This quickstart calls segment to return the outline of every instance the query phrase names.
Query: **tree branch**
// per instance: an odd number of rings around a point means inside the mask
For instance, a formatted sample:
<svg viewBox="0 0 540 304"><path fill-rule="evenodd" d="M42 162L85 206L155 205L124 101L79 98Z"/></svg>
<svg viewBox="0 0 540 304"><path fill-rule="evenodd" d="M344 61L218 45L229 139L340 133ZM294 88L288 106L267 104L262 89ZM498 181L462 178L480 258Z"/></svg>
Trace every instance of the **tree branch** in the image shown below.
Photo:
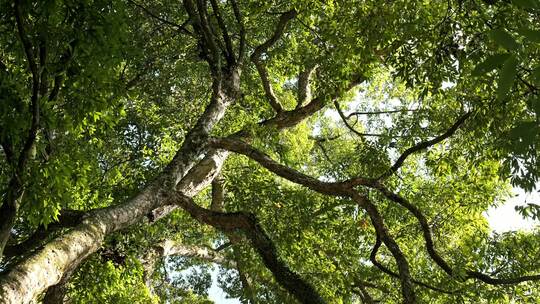
<svg viewBox="0 0 540 304"><path fill-rule="evenodd" d="M44 240L48 238L54 232L60 229L65 228L74 227L80 223L86 213L82 211L74 210L63 210L58 217L58 222L52 222L47 228L41 224L33 234L29 236L26 240L14 245L6 246L4 253L5 258L9 260L15 257L21 256L25 254L31 253L31 251L40 246Z"/></svg>
<svg viewBox="0 0 540 304"><path fill-rule="evenodd" d="M21 11L19 0L14 1L15 18L19 36L23 45L26 56L32 76L31 112L32 116L31 126L19 157L17 171L21 173L24 169L27 161L30 155L30 152L35 142L39 126L40 114L39 98L40 80L39 69L35 59L32 45L27 35Z"/></svg>
<svg viewBox="0 0 540 304"><path fill-rule="evenodd" d="M266 97L268 101L271 106L277 113L282 113L283 109L274 92L272 86L270 82L268 73L264 64L257 59L253 61L259 74L263 87Z"/></svg>
<svg viewBox="0 0 540 304"><path fill-rule="evenodd" d="M359 111L353 112L347 115L346 118L348 119L352 117L352 116L369 115L391 114L394 113L411 112L415 112L419 110L417 109L403 109L401 110L393 110L373 111L369 111L365 112Z"/></svg>
<svg viewBox="0 0 540 304"><path fill-rule="evenodd" d="M267 126L271 126L280 129L289 128L294 126L307 117L322 109L326 104L325 100L329 97L322 95L315 98L305 106L289 111L283 111L282 113L278 113L275 117L261 122L260 125ZM351 79L345 90L346 92L365 80L365 77L361 75L357 75ZM343 90L338 89L328 98L333 101L343 95Z"/></svg>
<svg viewBox="0 0 540 304"><path fill-rule="evenodd" d="M370 254L370 261L379 269L386 274L399 279L399 275L380 263L376 258L378 250L382 244L380 236L376 233L376 241L372 250ZM454 291L448 291L428 284L414 279L412 281L415 285L421 286L434 291L439 292L446 294L454 294Z"/></svg>
<svg viewBox="0 0 540 304"><path fill-rule="evenodd" d="M239 27L239 36L240 34L239 48L237 61L240 65L243 63L245 55L246 55L246 35L245 28L242 15L237 2L236 0L230 0L237 23Z"/></svg>
<svg viewBox="0 0 540 304"><path fill-rule="evenodd" d="M228 66L233 66L237 63L234 55L234 52L231 39L229 35L228 31L223 18L221 14L219 6L216 0L210 0L213 11L216 18L224 40L225 44L225 57L227 58Z"/></svg>
<svg viewBox="0 0 540 304"><path fill-rule="evenodd" d="M199 45L205 56L215 77L220 78L222 65L221 62L221 55L218 46L207 19L207 9L205 3L199 0L194 4L192 0L183 0L184 6L190 18L190 21L194 27L195 33L200 36Z"/></svg>
<svg viewBox="0 0 540 304"><path fill-rule="evenodd" d="M420 210L419 208L409 202L401 196L390 191L382 185L380 183L377 188L385 197L392 201L397 203L405 208L414 215L420 224L428 253L438 266L442 268L449 276L453 276L454 272L452 268L438 253L435 248L430 227L426 218ZM467 278L474 278L491 285L503 285L516 284L528 281L536 281L540 280L540 275L530 275L513 278L503 278L505 279L494 278L486 274L477 271L467 270L466 272Z"/></svg>
<svg viewBox="0 0 540 304"><path fill-rule="evenodd" d="M428 148L452 136L460 127L467 119L471 115L470 111L460 117L446 132L430 140L422 142L414 146L407 149L398 159L390 169L381 175L378 179L384 179L396 173L398 169L402 166L404 162L410 155Z"/></svg>
<svg viewBox="0 0 540 304"><path fill-rule="evenodd" d="M270 38L260 45L256 47L254 51L251 56L251 60L259 60L261 55L267 51L271 47L281 38L288 23L291 20L297 16L297 12L295 10L291 10L281 14L278 23L275 28L273 34Z"/></svg>
<svg viewBox="0 0 540 304"><path fill-rule="evenodd" d="M316 67L317 66L312 66L305 69L299 73L297 87L298 87L297 94L297 100L296 109L301 107L307 102L311 102L311 92L310 85L311 77Z"/></svg>
<svg viewBox="0 0 540 304"><path fill-rule="evenodd" d="M365 196L360 195L357 191L351 190L348 195L363 209L368 213L376 232L394 257L399 271L399 278L401 282L402 294L406 303L417 303L416 295L414 289L408 262L398 245L390 235L381 215L375 205L369 201L369 199Z"/></svg>
<svg viewBox="0 0 540 304"><path fill-rule="evenodd" d="M171 26L179 31L180 31L190 36L193 36L193 33L188 30L187 30L186 26L187 26L189 20L188 20L181 24L176 23L159 16L150 11L149 9L133 0L129 0L127 1L141 9L144 13L157 20L164 24Z"/></svg>
<svg viewBox="0 0 540 304"><path fill-rule="evenodd" d="M206 176L194 176L189 174L199 170L189 170L200 163L200 157L208 150L205 141L213 127L223 116L226 108L235 97L239 85L238 81L239 71L232 70L226 82L218 77L214 77L212 98L210 103L186 136L181 148L177 152L174 158L162 172L142 190L124 203L116 204L93 213L84 219L82 223L62 235L49 242L30 256L0 276L0 292L5 303L27 303L51 286L57 284L66 272L80 264L87 256L98 250L107 235L136 223L153 210L159 207L173 204L167 193L175 188L186 193L192 193L210 183ZM179 185L179 180L191 180L186 184ZM211 168L205 172L213 172ZM190 184L197 187L189 188Z"/></svg>
<svg viewBox="0 0 540 304"><path fill-rule="evenodd" d="M244 232L250 240L253 246L261 257L265 265L273 274L276 280L302 303L326 303L314 288L297 274L289 269L286 265L279 257L275 245L258 222L254 214L243 212L225 213L217 212L205 209L195 204L192 199L179 193L176 193L177 201L180 206L194 218L200 222L205 223L226 232L231 232L236 230L240 230Z"/></svg>
<svg viewBox="0 0 540 304"><path fill-rule="evenodd" d="M357 135L361 137L382 137L386 136L391 137L405 137L401 135L387 135L381 134L367 133L363 133L359 132L352 126L348 123L348 117L350 117L350 115L346 117L341 109L339 104L337 100L334 100L334 105L341 119L347 128L352 132Z"/></svg>
<svg viewBox="0 0 540 304"><path fill-rule="evenodd" d="M277 25L272 36L266 41L262 44L255 48L253 52L250 57L252 62L254 63L256 67L262 82L265 94L269 102L272 107L277 113L281 113L283 109L273 91L265 65L261 61L261 57L263 53L267 52L267 50L279 40L283 34L288 22L292 19L297 15L296 11L292 10L281 14L281 15Z"/></svg>
<svg viewBox="0 0 540 304"><path fill-rule="evenodd" d="M210 146L226 150L244 155L256 161L265 168L281 177L293 182L307 187L317 192L333 196L338 195L347 195L349 187L365 183L371 183L371 180L357 178L341 182L322 182L317 179L297 171L293 169L278 163L262 152L254 148L246 143L236 139L230 138L211 138L209 142Z"/></svg>
<svg viewBox="0 0 540 304"><path fill-rule="evenodd" d="M212 198L210 208L210 210L215 211L222 211L224 206L224 201L225 195L224 184L223 186L224 181L223 177L219 174L213 179L212 184L212 189L211 194Z"/></svg>

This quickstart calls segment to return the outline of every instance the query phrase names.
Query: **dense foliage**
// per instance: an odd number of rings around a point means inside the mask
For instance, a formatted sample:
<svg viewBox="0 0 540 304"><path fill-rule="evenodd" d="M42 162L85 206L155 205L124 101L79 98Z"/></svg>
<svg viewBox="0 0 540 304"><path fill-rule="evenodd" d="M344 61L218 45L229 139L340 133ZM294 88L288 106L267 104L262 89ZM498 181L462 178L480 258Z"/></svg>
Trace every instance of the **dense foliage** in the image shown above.
<svg viewBox="0 0 540 304"><path fill-rule="evenodd" d="M305 1L130 0L124 1L78 0L0 1L0 282L9 304L8 289L32 269L55 269L50 282L27 286L25 293L45 303L207 303L213 265L219 265L219 283L229 296L250 303L535 303L540 296L540 241L538 229L492 234L484 215L488 208L504 204L515 186L534 192L540 175L540 3L535 0L493 1ZM92 226L103 227L103 237L83 232L89 245L80 250L70 237ZM530 203L519 208L524 216L540 219L540 206ZM207 160L219 156L221 160L209 168ZM71 255L60 260L57 250Z"/></svg>

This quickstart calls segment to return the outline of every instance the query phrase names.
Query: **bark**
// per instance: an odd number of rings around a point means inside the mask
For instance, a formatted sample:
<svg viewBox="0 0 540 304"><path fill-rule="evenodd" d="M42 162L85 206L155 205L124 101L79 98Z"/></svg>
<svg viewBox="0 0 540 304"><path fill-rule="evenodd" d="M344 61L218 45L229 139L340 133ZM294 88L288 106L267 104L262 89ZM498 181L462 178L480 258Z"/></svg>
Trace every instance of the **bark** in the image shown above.
<svg viewBox="0 0 540 304"><path fill-rule="evenodd" d="M224 183L223 177L219 174L212 182L212 193L211 191L212 198L210 208L210 210L215 211L222 211L224 206L225 192L223 183Z"/></svg>
<svg viewBox="0 0 540 304"><path fill-rule="evenodd" d="M73 227L79 224L82 220L85 213L86 212L74 210L63 210L58 217L58 222L53 222L46 228L42 225L39 226L34 233L24 240L16 244L4 247L4 258L9 264L11 259L20 257L29 254L43 243L46 239L51 237L53 233L61 229L66 228Z"/></svg>
<svg viewBox="0 0 540 304"><path fill-rule="evenodd" d="M300 108L307 102L311 101L311 90L310 86L311 78L316 66L312 66L307 68L300 73L299 72L297 87L298 87L297 92L297 103L296 108Z"/></svg>
<svg viewBox="0 0 540 304"><path fill-rule="evenodd" d="M199 156L205 152L206 146L205 142L211 129L223 116L226 108L232 100L231 96L223 92L233 92L238 88L238 81L239 73L235 70L226 82L215 80L213 86L214 90L211 103L188 134L182 146L166 169L152 182L138 194L125 203L96 211L84 219L82 223L67 233L55 239L47 244L40 250L14 267L0 278L1 303L28 303L49 287L58 283L67 271L76 266L89 255L99 249L106 236L114 232L132 225L156 208L173 204L167 193L176 188L184 193L193 195L197 189L201 189L211 181L205 176L187 177L192 182L181 184L177 187L178 183L198 161ZM193 173L200 173L197 169Z"/></svg>
<svg viewBox="0 0 540 304"><path fill-rule="evenodd" d="M42 301L43 304L70 304L72 301L66 297L68 289L68 282L75 269L74 267L72 270L64 274L63 278L61 279L59 283L48 288L46 292Z"/></svg>
<svg viewBox="0 0 540 304"><path fill-rule="evenodd" d="M47 292L46 292L42 302L44 304L67 304L72 302L66 299L67 286L66 282L61 282L47 289Z"/></svg>

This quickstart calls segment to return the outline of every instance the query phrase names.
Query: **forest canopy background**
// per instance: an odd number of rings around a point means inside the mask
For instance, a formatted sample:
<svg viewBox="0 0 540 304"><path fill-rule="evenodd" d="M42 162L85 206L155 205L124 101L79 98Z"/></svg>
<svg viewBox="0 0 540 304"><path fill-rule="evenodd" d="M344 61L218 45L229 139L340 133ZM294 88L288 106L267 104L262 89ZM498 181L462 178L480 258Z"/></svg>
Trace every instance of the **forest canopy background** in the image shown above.
<svg viewBox="0 0 540 304"><path fill-rule="evenodd" d="M514 186L533 192L539 177L540 109L540 2L533 0L495 1L220 1L214 0L154 1L48 0L42 1L0 0L0 295L2 303L209 303L210 265L221 265L220 284L227 294L246 303L534 303L539 296L539 230L492 234L482 213L505 202ZM523 216L539 220L540 206L531 202L519 208ZM188 268L197 270L188 276L179 275Z"/></svg>

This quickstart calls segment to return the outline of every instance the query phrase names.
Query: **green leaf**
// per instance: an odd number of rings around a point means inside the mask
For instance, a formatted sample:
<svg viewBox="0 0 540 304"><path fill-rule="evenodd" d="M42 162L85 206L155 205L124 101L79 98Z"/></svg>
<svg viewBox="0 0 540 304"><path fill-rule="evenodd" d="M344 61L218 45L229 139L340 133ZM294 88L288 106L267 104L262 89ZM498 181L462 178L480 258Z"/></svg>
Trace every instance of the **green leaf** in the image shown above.
<svg viewBox="0 0 540 304"><path fill-rule="evenodd" d="M525 8L540 8L540 2L539 2L536 0L512 0L512 3L520 7Z"/></svg>
<svg viewBox="0 0 540 304"><path fill-rule="evenodd" d="M518 30L518 33L525 37L528 40L535 43L540 43L540 31L538 30L534 30L527 28L522 28Z"/></svg>
<svg viewBox="0 0 540 304"><path fill-rule="evenodd" d="M521 122L510 131L510 135L513 139L514 138L526 139L527 143L527 144L532 141L533 137L532 135L534 134L537 126L536 122L532 121L523 121L525 122Z"/></svg>
<svg viewBox="0 0 540 304"><path fill-rule="evenodd" d="M533 111L536 115L538 117L540 117L540 97L535 96L531 96L527 102L527 106L529 110Z"/></svg>
<svg viewBox="0 0 540 304"><path fill-rule="evenodd" d="M540 83L540 66L535 67L531 73L532 78L537 82Z"/></svg>
<svg viewBox="0 0 540 304"><path fill-rule="evenodd" d="M520 48L520 44L518 44L512 36L506 31L502 29L496 29L489 32L489 37L496 43L504 48L508 50L515 50Z"/></svg>
<svg viewBox="0 0 540 304"><path fill-rule="evenodd" d="M517 63L518 65L517 59L515 55L511 55L505 62L500 72L497 91L497 98L502 101L507 95L514 82L517 72Z"/></svg>
<svg viewBox="0 0 540 304"><path fill-rule="evenodd" d="M484 61L477 65L471 74L474 76L481 76L501 66L510 56L510 54L497 54L489 56L484 60Z"/></svg>

